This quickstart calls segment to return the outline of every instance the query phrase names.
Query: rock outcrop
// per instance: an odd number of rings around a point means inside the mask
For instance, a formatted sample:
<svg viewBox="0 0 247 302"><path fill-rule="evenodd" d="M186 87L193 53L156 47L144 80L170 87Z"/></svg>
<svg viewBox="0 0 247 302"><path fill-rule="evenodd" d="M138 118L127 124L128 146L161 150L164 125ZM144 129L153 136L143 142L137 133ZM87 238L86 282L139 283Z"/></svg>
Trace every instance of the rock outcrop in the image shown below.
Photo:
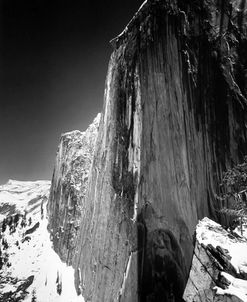
<svg viewBox="0 0 247 302"><path fill-rule="evenodd" d="M205 217L203 220L199 222L196 232L196 241L193 259L190 274L183 297L186 302L206 301L210 302L231 301L247 301L247 242L246 238L236 234L234 235L226 231L218 224Z"/></svg>
<svg viewBox="0 0 247 302"><path fill-rule="evenodd" d="M111 57L106 82L104 106L91 172L89 177L88 190L81 213L79 234L72 263L76 271L76 287L87 301L119 301L123 302L146 301L181 301L191 263L193 251L193 235L197 221L205 216L218 218L216 210L220 205L216 199L217 187L223 171L234 163L240 162L247 151L246 113L247 63L246 16L245 1L219 0L146 0L121 35L111 41L114 51ZM50 201L51 220L64 219L63 208L65 194L61 191L61 198ZM60 238L55 244L59 250L61 245ZM59 220L56 225L64 225Z"/></svg>
<svg viewBox="0 0 247 302"><path fill-rule="evenodd" d="M54 248L64 262L71 264L77 242L78 231L81 221L81 215L84 206L83 202L87 190L88 182L88 178L94 152L95 142L98 132L100 117L99 113L92 123L85 132L75 131L64 133L61 137L57 153L54 171L53 174L50 194L48 206L49 218L49 226L48 226L53 238Z"/></svg>

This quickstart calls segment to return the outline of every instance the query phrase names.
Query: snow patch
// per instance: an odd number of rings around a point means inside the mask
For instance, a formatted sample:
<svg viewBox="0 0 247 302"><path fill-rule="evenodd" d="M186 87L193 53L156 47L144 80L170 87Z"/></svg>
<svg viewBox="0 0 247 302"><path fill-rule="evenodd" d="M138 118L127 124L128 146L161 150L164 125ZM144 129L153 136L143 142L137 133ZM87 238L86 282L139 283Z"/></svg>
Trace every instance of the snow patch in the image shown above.
<svg viewBox="0 0 247 302"><path fill-rule="evenodd" d="M238 278L234 278L234 277L224 272L222 272L221 275L227 279L230 283L230 284L227 289L223 289L219 287L215 287L216 293L219 295L228 295L235 296L239 298L245 302L247 302L247 281Z"/></svg>
<svg viewBox="0 0 247 302"><path fill-rule="evenodd" d="M229 238L229 233L225 230L217 223L213 221L206 217L202 220L199 223L196 230L197 235L197 239L200 244L204 244L206 246L209 244L216 248L219 245L228 251L231 258L231 263L239 274L241 272L247 273L247 241L243 236L241 240L234 238Z"/></svg>
<svg viewBox="0 0 247 302"><path fill-rule="evenodd" d="M247 272L247 239L243 236L234 236L222 228L222 226L206 217L199 222L196 229L197 239L200 245L205 246L212 245L215 249L220 246L229 257L229 261L233 266L238 274L243 273L244 276ZM247 281L233 276L225 272L220 272L221 276L225 278L229 283L225 289L217 286L213 287L217 295L228 295L237 297L243 301L247 302Z"/></svg>

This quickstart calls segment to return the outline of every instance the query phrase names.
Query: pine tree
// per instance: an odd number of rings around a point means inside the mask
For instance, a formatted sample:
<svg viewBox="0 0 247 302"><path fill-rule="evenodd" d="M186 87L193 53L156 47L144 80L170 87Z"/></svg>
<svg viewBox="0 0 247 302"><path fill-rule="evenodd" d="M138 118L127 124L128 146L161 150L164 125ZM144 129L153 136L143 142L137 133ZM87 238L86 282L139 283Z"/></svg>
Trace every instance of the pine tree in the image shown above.
<svg viewBox="0 0 247 302"><path fill-rule="evenodd" d="M3 254L1 248L0 249L0 271L2 268L4 263L3 258Z"/></svg>
<svg viewBox="0 0 247 302"><path fill-rule="evenodd" d="M42 199L41 206L41 218L43 221L44 215L43 202L43 201Z"/></svg>
<svg viewBox="0 0 247 302"><path fill-rule="evenodd" d="M62 292L62 281L59 275L59 273L57 270L57 280L56 278L57 292L60 296Z"/></svg>
<svg viewBox="0 0 247 302"><path fill-rule="evenodd" d="M32 298L31 302L37 302L36 290L34 289L32 292Z"/></svg>
<svg viewBox="0 0 247 302"><path fill-rule="evenodd" d="M2 232L4 233L6 229L7 225L5 217L2 224Z"/></svg>
<svg viewBox="0 0 247 302"><path fill-rule="evenodd" d="M247 157L245 157L243 163L235 165L233 168L224 173L223 178L221 185L222 189L225 192L219 198L227 202L231 205L228 207L224 207L219 211L227 216L239 221L241 229L241 233L243 236L243 219L247 217Z"/></svg>
<svg viewBox="0 0 247 302"><path fill-rule="evenodd" d="M15 226L17 226L19 219L19 214L17 213L14 217L14 222Z"/></svg>

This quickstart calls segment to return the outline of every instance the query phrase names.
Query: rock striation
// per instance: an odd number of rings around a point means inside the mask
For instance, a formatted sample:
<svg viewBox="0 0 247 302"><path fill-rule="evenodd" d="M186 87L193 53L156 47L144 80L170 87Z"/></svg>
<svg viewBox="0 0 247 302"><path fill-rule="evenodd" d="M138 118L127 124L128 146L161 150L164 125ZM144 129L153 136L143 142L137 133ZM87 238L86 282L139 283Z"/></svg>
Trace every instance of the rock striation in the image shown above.
<svg viewBox="0 0 247 302"><path fill-rule="evenodd" d="M224 170L242 159L247 152L246 120L247 74L246 3L241 0L193 0L146 0L121 35L111 41L114 50L110 60L106 82L104 105L86 196L83 202L83 208L78 215L78 237L72 262L75 269L77 290L89 302L108 301L134 302L139 301L181 301L189 272L193 253L193 236L198 220L206 216L219 220L216 209L222 205L216 198L218 184ZM51 225L53 229L63 226L65 205L68 200L64 190L55 175L53 182L60 193L50 200ZM66 255L65 241L61 237L55 240L55 247L62 255Z"/></svg>
<svg viewBox="0 0 247 302"><path fill-rule="evenodd" d="M246 264L247 258L247 242L246 238L236 234L234 235L226 231L218 224L205 217L203 220L199 222L196 232L196 241L190 274L183 297L186 302L206 301L210 302L247 301L247 268Z"/></svg>
<svg viewBox="0 0 247 302"><path fill-rule="evenodd" d="M85 132L75 131L64 133L61 137L56 157L56 160L52 180L48 206L49 220L49 226L48 226L53 238L54 248L64 262L71 264L77 242L78 233L81 220L81 216L84 206L84 200L88 184L88 179L91 167L94 150L95 142L98 132L100 117L99 113L92 123Z"/></svg>

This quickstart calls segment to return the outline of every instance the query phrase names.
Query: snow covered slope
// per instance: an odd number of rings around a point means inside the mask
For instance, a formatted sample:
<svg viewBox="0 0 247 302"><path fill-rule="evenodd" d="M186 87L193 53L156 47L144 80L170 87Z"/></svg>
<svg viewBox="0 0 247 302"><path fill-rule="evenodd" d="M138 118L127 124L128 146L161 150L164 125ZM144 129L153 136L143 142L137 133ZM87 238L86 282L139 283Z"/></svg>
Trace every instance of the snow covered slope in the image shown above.
<svg viewBox="0 0 247 302"><path fill-rule="evenodd" d="M247 302L247 240L245 236L240 236L236 233L230 233L222 228L219 224L207 218L205 218L198 223L196 230L196 242L190 275L187 284L183 297L186 302L198 301L219 302L241 302Z"/></svg>
<svg viewBox="0 0 247 302"><path fill-rule="evenodd" d="M82 297L78 297L74 288L74 272L72 268L61 262L59 256L54 252L47 227L46 206L49 194L50 186L50 181L23 182L10 180L6 185L0 186L0 223L1 229L0 240L0 301L8 302L12 301L61 302L72 302L83 301Z"/></svg>
<svg viewBox="0 0 247 302"><path fill-rule="evenodd" d="M24 213L24 211L32 211L33 207L34 207L41 203L42 200L48 198L50 185L50 181L36 181L32 182L28 181L21 181L9 180L7 184L0 186L0 221L2 221L6 216L15 214L16 213Z"/></svg>

